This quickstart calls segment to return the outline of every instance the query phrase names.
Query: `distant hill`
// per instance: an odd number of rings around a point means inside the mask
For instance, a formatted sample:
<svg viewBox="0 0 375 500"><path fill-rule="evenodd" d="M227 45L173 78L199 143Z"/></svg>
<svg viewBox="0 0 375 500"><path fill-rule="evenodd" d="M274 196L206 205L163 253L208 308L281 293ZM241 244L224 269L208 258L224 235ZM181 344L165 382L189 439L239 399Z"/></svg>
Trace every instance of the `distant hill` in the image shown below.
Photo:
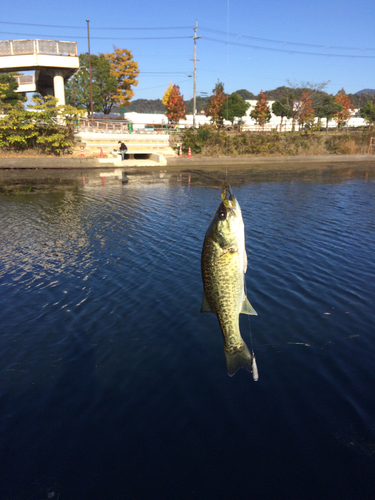
<svg viewBox="0 0 375 500"><path fill-rule="evenodd" d="M126 106L126 112L151 113L165 113L165 107L162 103L161 99L152 100L142 99L136 99ZM364 89L352 94L348 94L355 108L360 108L364 106L366 102L375 100L375 89ZM286 95L290 89L284 85L275 89L265 91L266 99L272 101L277 101ZM245 100L254 100L258 99L258 96L245 89L240 89L235 92ZM196 102L197 113L199 113L207 107L209 97L198 97L197 95ZM327 93L320 91L313 96L313 106L318 104ZM188 114L192 114L193 110L193 98L185 102ZM305 89L299 88L295 90L295 97L297 101ZM120 108L116 108L112 111L120 113Z"/></svg>
<svg viewBox="0 0 375 500"><path fill-rule="evenodd" d="M254 94L245 89L235 91L236 95L237 94L244 100L255 100L258 98Z"/></svg>
<svg viewBox="0 0 375 500"><path fill-rule="evenodd" d="M355 93L355 95L368 94L375 94L375 89L364 89L362 90L361 90Z"/></svg>

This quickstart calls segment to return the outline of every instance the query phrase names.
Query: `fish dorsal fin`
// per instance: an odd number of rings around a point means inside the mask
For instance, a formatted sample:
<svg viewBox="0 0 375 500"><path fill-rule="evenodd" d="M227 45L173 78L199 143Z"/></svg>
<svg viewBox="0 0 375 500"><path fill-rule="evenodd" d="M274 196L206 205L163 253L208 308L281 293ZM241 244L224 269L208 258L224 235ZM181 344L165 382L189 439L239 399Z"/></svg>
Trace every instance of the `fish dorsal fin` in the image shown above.
<svg viewBox="0 0 375 500"><path fill-rule="evenodd" d="M240 313L250 315L257 315L256 311L254 309L248 300L246 296L245 296L242 304L242 308L240 312Z"/></svg>
<svg viewBox="0 0 375 500"><path fill-rule="evenodd" d="M199 312L213 312L209 304L205 293L204 292L201 307L201 311Z"/></svg>

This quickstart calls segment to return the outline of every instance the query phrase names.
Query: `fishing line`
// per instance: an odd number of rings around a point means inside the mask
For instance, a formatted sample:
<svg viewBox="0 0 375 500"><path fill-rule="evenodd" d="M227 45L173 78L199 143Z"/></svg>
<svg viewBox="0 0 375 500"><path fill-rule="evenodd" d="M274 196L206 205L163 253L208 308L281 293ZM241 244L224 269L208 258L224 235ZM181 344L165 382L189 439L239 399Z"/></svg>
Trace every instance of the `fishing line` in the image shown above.
<svg viewBox="0 0 375 500"><path fill-rule="evenodd" d="M229 43L228 45L229 37L229 0L227 0L227 43L226 47L227 57L227 69L226 82L228 85L229 64ZM229 139L228 134L229 130L226 130L226 180L228 180L228 143ZM227 115L227 119L228 121L229 110L229 106L228 95L227 93L226 100Z"/></svg>

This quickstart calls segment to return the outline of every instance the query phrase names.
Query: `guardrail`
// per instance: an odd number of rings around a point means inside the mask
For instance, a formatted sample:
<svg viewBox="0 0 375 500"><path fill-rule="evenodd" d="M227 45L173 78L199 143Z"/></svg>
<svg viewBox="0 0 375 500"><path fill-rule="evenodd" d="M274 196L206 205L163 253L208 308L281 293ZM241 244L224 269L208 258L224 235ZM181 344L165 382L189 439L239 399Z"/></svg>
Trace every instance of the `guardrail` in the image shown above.
<svg viewBox="0 0 375 500"><path fill-rule="evenodd" d="M23 85L34 84L35 82L35 78L34 74L30 74L32 75L26 75L14 76L15 80L17 81L18 85Z"/></svg>
<svg viewBox="0 0 375 500"><path fill-rule="evenodd" d="M128 120L91 119L80 119L78 125L79 130L85 129L86 131L95 132L122 133L139 133L143 134L162 133L168 133L178 131L179 127L176 125L159 124L139 123L134 123Z"/></svg>
<svg viewBox="0 0 375 500"><path fill-rule="evenodd" d="M78 56L77 46L76 42L47 40L33 39L27 39L23 40L12 40L0 41L0 56L27 55L39 54L65 56Z"/></svg>

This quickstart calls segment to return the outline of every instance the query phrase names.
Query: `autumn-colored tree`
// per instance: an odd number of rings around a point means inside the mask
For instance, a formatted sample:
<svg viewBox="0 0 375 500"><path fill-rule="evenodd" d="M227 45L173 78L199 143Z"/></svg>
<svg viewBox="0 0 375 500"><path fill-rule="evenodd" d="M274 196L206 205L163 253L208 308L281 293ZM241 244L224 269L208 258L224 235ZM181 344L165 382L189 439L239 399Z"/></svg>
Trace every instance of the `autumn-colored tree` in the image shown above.
<svg viewBox="0 0 375 500"><path fill-rule="evenodd" d="M313 107L315 108L320 105L322 98L326 95L323 90L329 82L324 82L316 84L309 82L301 82L300 84L292 83L291 81L287 80L289 87L280 87L282 98L276 99L276 100L285 111L285 116L292 119L292 131L295 131L295 122L298 121L300 116L304 109L304 103L301 96L304 94L304 102L311 98L313 102ZM277 114L281 117L280 113Z"/></svg>
<svg viewBox="0 0 375 500"><path fill-rule="evenodd" d="M164 94L162 99L162 103L166 108L168 107L168 103L171 92L172 94L173 87L172 83L170 83L167 89Z"/></svg>
<svg viewBox="0 0 375 500"><path fill-rule="evenodd" d="M109 61L111 68L111 76L115 77L117 84L117 91L113 98L115 103L120 106L124 106L129 103L134 95L134 92L132 88L138 85L138 81L136 79L139 74L138 63L134 61L131 51L124 49L119 49L114 46L114 52L105 54L104 57Z"/></svg>
<svg viewBox="0 0 375 500"><path fill-rule="evenodd" d="M297 115L297 119L301 127L305 124L309 124L313 123L315 117L314 110L312 104L312 100L310 92L307 90L302 93L300 98Z"/></svg>
<svg viewBox="0 0 375 500"><path fill-rule="evenodd" d="M335 114L335 119L337 122L339 128L343 127L349 119L354 108L349 98L342 88L336 95L336 102L342 105L343 109L339 112Z"/></svg>
<svg viewBox="0 0 375 500"><path fill-rule="evenodd" d="M213 95L210 96L207 106L206 111L206 115L211 117L212 122L216 124L217 123L222 125L223 121L223 114L225 109L224 106L227 96L224 92L224 85L222 82L218 81L213 90Z"/></svg>
<svg viewBox="0 0 375 500"><path fill-rule="evenodd" d="M255 120L257 124L263 127L265 123L269 122L271 118L271 114L266 98L265 93L261 90L258 100L254 109L250 113L251 118Z"/></svg>
<svg viewBox="0 0 375 500"><path fill-rule="evenodd" d="M186 109L183 97L180 93L179 85L173 85L171 92L170 92L166 109L167 110L166 115L168 118L169 122L177 123L181 119L186 119Z"/></svg>

